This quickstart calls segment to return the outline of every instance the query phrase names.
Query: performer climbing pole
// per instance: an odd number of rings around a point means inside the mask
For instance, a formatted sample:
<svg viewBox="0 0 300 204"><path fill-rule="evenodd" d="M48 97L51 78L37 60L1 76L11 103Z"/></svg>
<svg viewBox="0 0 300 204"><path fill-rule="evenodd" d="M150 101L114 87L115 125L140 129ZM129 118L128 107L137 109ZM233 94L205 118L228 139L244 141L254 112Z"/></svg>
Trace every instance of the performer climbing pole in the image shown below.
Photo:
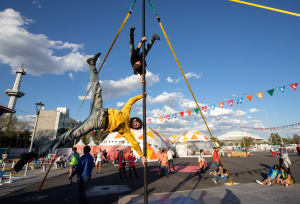
<svg viewBox="0 0 300 204"><path fill-rule="evenodd" d="M200 107L190 86L181 66L178 59L170 42L162 24L161 21L160 17L158 16L156 11L151 1L152 0L148 0L154 14L159 24L162 31L169 46L175 59L180 70L186 83L193 98L199 111L207 129L209 133L211 139L215 147L217 147L215 139L212 135L212 134L205 119ZM233 182L229 172L229 180L231 185L233 185ZM220 156L222 163L227 170L229 168L226 168L224 160Z"/></svg>

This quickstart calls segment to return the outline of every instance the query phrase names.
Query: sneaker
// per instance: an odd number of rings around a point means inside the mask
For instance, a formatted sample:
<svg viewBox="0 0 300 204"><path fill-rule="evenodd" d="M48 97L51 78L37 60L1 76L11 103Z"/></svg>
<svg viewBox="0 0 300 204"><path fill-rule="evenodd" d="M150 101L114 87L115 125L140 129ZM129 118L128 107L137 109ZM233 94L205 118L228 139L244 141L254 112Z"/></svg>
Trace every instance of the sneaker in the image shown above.
<svg viewBox="0 0 300 204"><path fill-rule="evenodd" d="M96 65L96 62L99 57L101 54L100 52L96 54L96 56L95 54L93 58L89 58L87 61L88 64L91 65Z"/></svg>
<svg viewBox="0 0 300 204"><path fill-rule="evenodd" d="M263 185L263 183L261 181L257 180L256 179L256 183L261 184L259 185Z"/></svg>
<svg viewBox="0 0 300 204"><path fill-rule="evenodd" d="M157 34L153 34L153 35L152 39L155 40L160 40L160 38Z"/></svg>
<svg viewBox="0 0 300 204"><path fill-rule="evenodd" d="M216 185L217 183L216 179L212 179L212 180Z"/></svg>
<svg viewBox="0 0 300 204"><path fill-rule="evenodd" d="M130 27L130 31L132 34L135 30L135 27L131 26L133 27Z"/></svg>
<svg viewBox="0 0 300 204"><path fill-rule="evenodd" d="M273 183L269 182L268 181L267 186L271 186L272 184Z"/></svg>
<svg viewBox="0 0 300 204"><path fill-rule="evenodd" d="M23 166L31 160L35 158L37 158L37 154L33 152L28 152L30 153L26 153L22 154L20 159L16 164L14 167L14 169L17 173L18 172L23 168Z"/></svg>
<svg viewBox="0 0 300 204"><path fill-rule="evenodd" d="M288 187L288 184L285 184L286 187Z"/></svg>

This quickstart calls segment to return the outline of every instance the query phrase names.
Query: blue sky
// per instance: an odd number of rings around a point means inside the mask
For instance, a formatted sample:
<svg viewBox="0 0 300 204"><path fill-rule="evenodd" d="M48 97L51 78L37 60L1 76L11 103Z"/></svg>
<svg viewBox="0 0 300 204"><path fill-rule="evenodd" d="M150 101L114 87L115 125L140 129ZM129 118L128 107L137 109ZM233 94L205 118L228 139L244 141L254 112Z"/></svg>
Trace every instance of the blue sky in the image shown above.
<svg viewBox="0 0 300 204"><path fill-rule="evenodd" d="M205 114L214 136L234 130L240 130L241 125L253 127L272 127L299 122L300 111L299 106L300 99L299 90L294 91L288 86L282 95L277 89L272 97L267 94L267 90L294 83L299 82L300 18L295 16L285 14L240 4L226 0L191 0L187 1L169 0L152 0L185 73L189 76L188 80L201 106L213 104L242 96L264 91L263 99L259 100L255 95L251 103L244 99L244 104L230 108L226 103L223 109L218 108ZM6 89L12 88L15 78L14 71L23 63L27 74L23 78L20 90L27 94L18 100L16 106L17 114L20 118L27 119L35 112L35 103L41 101L45 104L45 109L50 110L65 106L70 109L72 118L83 120L88 116L89 100L86 101L79 114L80 96L85 95L89 81L88 67L85 61L90 56L100 51L103 59L129 8L130 1L103 1L89 0L85 1L75 0L70 1L48 0L2 0L0 6L0 104L8 105L8 96L4 93ZM154 32L161 36L161 40L155 43L147 57L148 81L148 117L156 117L195 108L192 98L152 11L147 2L146 13L146 35L149 40ZM133 76L129 58L129 27L136 26L136 43L141 38L142 20L141 0L137 2L132 14L120 35L99 76L103 89L105 107L118 108L131 97L141 93L138 76ZM179 134L191 129L206 132L201 117L194 115L161 123L151 123L150 126L167 135ZM251 0L250 2L293 12L300 13L300 0ZM141 116L141 104L136 104L132 110L132 115ZM283 136L290 136L295 132L289 131L282 131ZM268 133L254 132L266 138Z"/></svg>

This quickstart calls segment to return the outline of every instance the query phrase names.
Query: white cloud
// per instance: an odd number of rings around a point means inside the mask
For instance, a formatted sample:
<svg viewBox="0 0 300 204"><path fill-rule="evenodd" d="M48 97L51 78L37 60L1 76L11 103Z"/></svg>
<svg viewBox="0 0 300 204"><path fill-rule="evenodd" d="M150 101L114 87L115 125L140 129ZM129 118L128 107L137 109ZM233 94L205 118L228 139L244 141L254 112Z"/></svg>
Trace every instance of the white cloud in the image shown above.
<svg viewBox="0 0 300 204"><path fill-rule="evenodd" d="M203 75L199 74L193 72L190 72L185 74L186 76L186 78L194 78L198 79L202 77L202 76Z"/></svg>
<svg viewBox="0 0 300 204"><path fill-rule="evenodd" d="M119 108L124 106L126 104L123 102L117 102L117 107Z"/></svg>
<svg viewBox="0 0 300 204"><path fill-rule="evenodd" d="M216 107L215 109L210 111L210 116L212 117L216 117L221 116L228 115L233 113L233 110L232 109L220 108Z"/></svg>
<svg viewBox="0 0 300 204"><path fill-rule="evenodd" d="M177 83L181 80L179 79L172 79L172 78L168 76L166 80L167 80L168 83Z"/></svg>
<svg viewBox="0 0 300 204"><path fill-rule="evenodd" d="M178 93L174 92L170 93L166 92L163 92L163 93L159 95L154 98L149 97L148 100L149 104L163 104L171 106L175 106L177 105L177 101Z"/></svg>
<svg viewBox="0 0 300 204"><path fill-rule="evenodd" d="M261 111L255 108L252 108L250 109L249 110L250 113L255 113Z"/></svg>
<svg viewBox="0 0 300 204"><path fill-rule="evenodd" d="M101 86L103 91L102 93L104 99L113 98L115 98L126 95L131 92L141 88L140 77L141 76L135 75L131 75L131 76L124 78L119 79L121 80L116 81L112 80L108 80L100 81ZM159 77L156 75L148 71L146 75L147 86L150 86L155 83L159 82ZM83 100L84 96L78 96L79 100ZM92 98L91 97L91 92L87 98L88 99ZM87 88L88 89L90 85L88 85Z"/></svg>
<svg viewBox="0 0 300 204"><path fill-rule="evenodd" d="M18 69L21 64L24 64L24 67L29 74L38 75L45 73L62 74L67 71L82 71L87 68L86 59L90 56L86 55L82 55L78 50L83 47L83 45L66 42L49 40L47 36L43 34L34 34L29 32L26 28L33 21L24 17L18 12L13 9L8 8L0 13L0 62L7 64L14 70ZM68 54L59 56L54 51L62 50Z"/></svg>
<svg viewBox="0 0 300 204"><path fill-rule="evenodd" d="M69 73L68 77L71 79L73 79L73 73Z"/></svg>
<svg viewBox="0 0 300 204"><path fill-rule="evenodd" d="M19 121L20 119L20 121L28 123L29 125L33 127L35 120L36 116L34 115L26 115L24 116L16 116Z"/></svg>

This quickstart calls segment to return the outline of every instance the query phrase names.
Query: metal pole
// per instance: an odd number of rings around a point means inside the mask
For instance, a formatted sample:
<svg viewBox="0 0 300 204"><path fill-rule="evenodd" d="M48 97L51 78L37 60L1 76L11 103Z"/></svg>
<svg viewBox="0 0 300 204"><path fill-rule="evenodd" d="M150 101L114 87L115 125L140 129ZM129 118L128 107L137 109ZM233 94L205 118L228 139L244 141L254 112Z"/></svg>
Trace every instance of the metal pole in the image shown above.
<svg viewBox="0 0 300 204"><path fill-rule="evenodd" d="M34 126L34 128L32 136L30 145L29 150L30 153L32 150L33 141L36 133L36 128L38 121L39 114L40 112L40 108L45 105L40 102L35 104L36 106L36 118ZM24 176L28 175L27 174L28 168L28 164L30 163L27 163L26 166ZM40 106L39 110L38 108L37 110L37 106Z"/></svg>
<svg viewBox="0 0 300 204"><path fill-rule="evenodd" d="M143 141L143 146L144 156L146 159L147 161L147 141L146 118L146 94L145 96L146 90L146 81L145 72L146 74L145 67L145 44L144 42L142 46L143 52L143 60L142 64L143 70L143 75L142 75L144 83L143 84L143 126L143 136L144 134ZM147 204L148 204L147 184L147 162L145 162L144 171L144 203ZM145 0L143 0L142 9L142 13L143 18L142 21L142 36L145 37Z"/></svg>

